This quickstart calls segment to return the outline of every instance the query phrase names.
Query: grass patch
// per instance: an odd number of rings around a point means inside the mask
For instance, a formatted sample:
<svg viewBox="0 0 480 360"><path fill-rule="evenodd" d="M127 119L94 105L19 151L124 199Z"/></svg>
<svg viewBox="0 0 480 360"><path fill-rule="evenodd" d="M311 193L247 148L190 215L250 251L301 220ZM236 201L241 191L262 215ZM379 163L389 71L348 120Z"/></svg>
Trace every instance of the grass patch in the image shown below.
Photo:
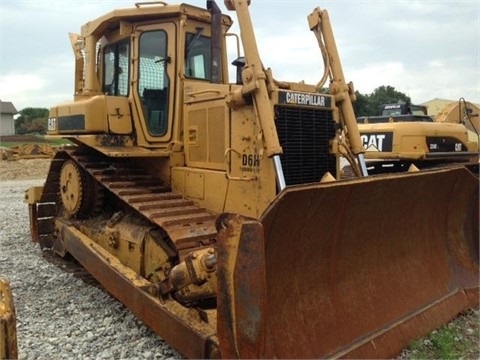
<svg viewBox="0 0 480 360"><path fill-rule="evenodd" d="M460 349L456 346L456 342L458 342L458 338L453 330L447 327L443 327L438 331L434 334L431 335L431 339L435 352L436 358L445 359L457 359L460 354Z"/></svg>
<svg viewBox="0 0 480 360"><path fill-rule="evenodd" d="M8 148L30 144L43 144L53 146L53 147L73 144L69 140L63 139L47 139L43 136L21 136L17 135L15 136L8 136L0 137L0 146Z"/></svg>
<svg viewBox="0 0 480 360"><path fill-rule="evenodd" d="M72 145L73 145L73 143L66 139L44 139L45 142L50 145L55 146Z"/></svg>
<svg viewBox="0 0 480 360"><path fill-rule="evenodd" d="M479 344L480 332L478 322L478 309L471 311L467 311L452 322L432 332L426 337L412 343L404 352L400 358L416 360L435 359L449 360L458 359L478 359L480 355Z"/></svg>
<svg viewBox="0 0 480 360"><path fill-rule="evenodd" d="M461 350L459 345L457 345L459 339L456 334L456 332L446 326L444 326L438 330L434 331L425 339L419 340L413 343L409 348L412 352L412 359L439 359L448 360L459 359L461 356Z"/></svg>

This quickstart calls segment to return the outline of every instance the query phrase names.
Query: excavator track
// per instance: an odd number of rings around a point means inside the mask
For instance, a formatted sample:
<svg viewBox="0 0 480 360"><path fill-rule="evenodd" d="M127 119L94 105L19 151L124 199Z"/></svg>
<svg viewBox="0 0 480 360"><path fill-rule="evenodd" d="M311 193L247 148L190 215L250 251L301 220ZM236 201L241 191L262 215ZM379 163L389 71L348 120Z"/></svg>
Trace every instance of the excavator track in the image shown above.
<svg viewBox="0 0 480 360"><path fill-rule="evenodd" d="M41 200L44 206L58 202L59 182L59 173L64 163L68 160L72 160L108 191L113 194L144 218L166 232L174 247L179 252L209 245L215 243L217 232L215 225L215 215L196 205L192 201L172 192L169 186L165 185L161 179L150 174L143 168L134 164L131 159L119 158L110 158L100 153L78 149L79 150L68 150L57 153L52 163ZM40 214L39 223L47 219L52 223L48 226L39 226L44 231L39 231L40 237L53 235L53 218L44 219ZM85 196L96 196L92 193Z"/></svg>

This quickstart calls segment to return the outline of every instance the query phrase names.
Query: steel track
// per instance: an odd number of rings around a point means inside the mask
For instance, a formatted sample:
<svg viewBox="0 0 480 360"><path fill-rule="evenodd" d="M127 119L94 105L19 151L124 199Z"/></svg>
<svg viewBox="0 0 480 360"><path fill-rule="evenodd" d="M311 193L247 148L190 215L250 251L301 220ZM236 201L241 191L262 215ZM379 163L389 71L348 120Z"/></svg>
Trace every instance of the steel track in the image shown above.
<svg viewBox="0 0 480 360"><path fill-rule="evenodd" d="M192 201L172 192L170 186L166 184L158 177L151 174L143 167L129 159L121 158L112 158L99 153L83 149L59 151L52 162L47 178L39 205L39 209L55 203L57 209L56 214L48 214L52 217L44 218L40 215L38 223L39 237L49 240L43 240L47 244L53 242L53 227L54 217L59 215L60 204L59 195L59 175L64 162L71 159L92 177L100 185L118 199L122 201L133 211L167 234L175 251L180 252L187 252L191 249L211 245L216 242L217 231L215 225L215 215L196 205ZM96 196L95 192L84 196ZM49 226L43 226L42 222L47 222Z"/></svg>

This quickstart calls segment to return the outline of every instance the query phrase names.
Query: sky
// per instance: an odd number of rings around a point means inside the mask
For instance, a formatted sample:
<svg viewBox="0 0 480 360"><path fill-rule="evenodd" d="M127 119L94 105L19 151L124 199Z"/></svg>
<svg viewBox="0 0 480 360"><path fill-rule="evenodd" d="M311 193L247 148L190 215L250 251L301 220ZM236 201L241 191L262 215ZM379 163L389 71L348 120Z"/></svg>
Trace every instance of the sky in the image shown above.
<svg viewBox="0 0 480 360"><path fill-rule="evenodd" d="M413 103L421 103L436 98L456 100L462 97L471 102L480 103L480 0L417 0L406 1L396 0L251 0L250 10L261 58L265 67L271 68L275 79L287 81L303 81L316 85L323 74L323 62L315 36L308 28L307 17L315 7L328 10L346 81L352 81L356 90L363 94L369 94L378 86L389 85L411 97ZM28 107L40 107L49 108L59 103L73 100L74 57L68 36L69 32L79 33L81 25L116 8L134 7L135 0L0 0L0 100L11 101L18 110ZM235 21L230 31L239 34L235 13L227 10L221 0L217 0L218 6ZM184 0L190 4L205 7L205 0ZM170 3L181 2L166 0Z"/></svg>

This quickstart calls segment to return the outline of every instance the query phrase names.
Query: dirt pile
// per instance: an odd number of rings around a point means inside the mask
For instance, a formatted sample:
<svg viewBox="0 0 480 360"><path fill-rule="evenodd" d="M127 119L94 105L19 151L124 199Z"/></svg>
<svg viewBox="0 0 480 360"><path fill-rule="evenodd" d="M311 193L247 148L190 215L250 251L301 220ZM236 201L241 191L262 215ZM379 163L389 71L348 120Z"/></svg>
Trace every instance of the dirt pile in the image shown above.
<svg viewBox="0 0 480 360"><path fill-rule="evenodd" d="M13 180L40 179L45 179L48 172L49 166L52 159L21 159L17 161L0 160L0 181Z"/></svg>

